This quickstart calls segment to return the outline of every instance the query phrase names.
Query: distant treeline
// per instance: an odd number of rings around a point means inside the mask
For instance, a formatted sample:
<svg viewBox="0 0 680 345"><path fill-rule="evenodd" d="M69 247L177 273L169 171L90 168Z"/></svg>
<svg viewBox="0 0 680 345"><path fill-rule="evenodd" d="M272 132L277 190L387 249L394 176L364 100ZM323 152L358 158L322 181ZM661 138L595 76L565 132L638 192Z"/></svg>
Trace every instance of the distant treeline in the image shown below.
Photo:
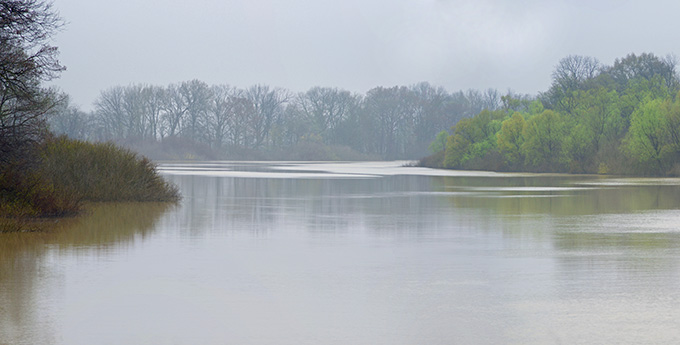
<svg viewBox="0 0 680 345"><path fill-rule="evenodd" d="M424 83L411 86L375 87L363 95L336 88L315 87L303 93L295 94L280 88L258 85L243 89L222 85L209 85L197 79L167 86L143 85L116 86L101 92L94 104L94 110L88 113L66 103L49 117L50 130L58 134L65 134L72 138L96 141L114 141L119 143L156 142L199 144L221 153L221 157L236 157L238 153L254 153L261 151L317 150L330 147L384 159L419 158L428 154L428 147L437 133L464 118L470 117L485 109L498 109L506 97L529 101L529 96L510 95L502 97L498 91L490 89L483 92L472 90L449 93L445 89ZM306 158L303 153L299 158L313 159L320 156L310 151Z"/></svg>
<svg viewBox="0 0 680 345"><path fill-rule="evenodd" d="M676 68L678 63L673 57L659 58L651 54L631 55L618 59L610 66L602 65L594 58L579 56L569 56L559 61L552 75L552 86L534 100L507 99L501 108L485 110L470 118L461 120L447 132L442 132L432 146L436 154L421 161L423 165L450 168L513 171L638 174L645 175L680 175L680 81Z"/></svg>

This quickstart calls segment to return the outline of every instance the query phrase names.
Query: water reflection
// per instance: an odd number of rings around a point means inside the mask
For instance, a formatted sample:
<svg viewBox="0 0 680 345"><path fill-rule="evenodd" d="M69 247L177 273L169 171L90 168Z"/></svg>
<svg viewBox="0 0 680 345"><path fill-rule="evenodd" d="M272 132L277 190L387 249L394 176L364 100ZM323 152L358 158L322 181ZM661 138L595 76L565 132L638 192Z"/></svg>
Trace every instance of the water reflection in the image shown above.
<svg viewBox="0 0 680 345"><path fill-rule="evenodd" d="M615 187L606 183L607 179L601 178L594 180L590 177L568 176L550 177L473 178L465 177L461 178L449 177L435 178L434 183L435 188L450 193L450 198L455 207L468 208L493 209L502 214L540 214L563 215L582 215L608 213L624 213L660 209L678 209L680 205L680 183L673 185L637 185L623 184Z"/></svg>
<svg viewBox="0 0 680 345"><path fill-rule="evenodd" d="M98 256L105 255L113 246L117 252L138 239L143 239L151 233L160 216L174 206L166 203L99 203L88 206L84 216L73 219L63 219L54 224L50 231L45 233L20 233L0 234L0 344L44 344L59 343L55 335L59 333L53 326L53 321L50 317L58 317L58 311L52 310L53 315L45 315L53 302L50 295L40 294L52 288L43 285L59 283L62 272L59 265L54 266L54 260L58 261L62 255Z"/></svg>
<svg viewBox="0 0 680 345"><path fill-rule="evenodd" d="M103 206L72 229L27 237L4 237L0 278L0 342L21 339L33 343L81 344L98 343L276 343L280 344L325 343L407 344L412 343L675 343L680 337L675 324L680 317L680 180L612 179L594 176L498 174L467 172L445 172L405 168L393 163L240 163L208 162L193 170L190 164L167 165L162 171L181 188L184 199L177 209L162 205Z"/></svg>
<svg viewBox="0 0 680 345"><path fill-rule="evenodd" d="M248 232L255 234L265 234L295 226L311 233L325 232L340 233L365 230L371 233L380 233L384 231L391 235L407 232L413 234L421 232L431 233L450 228L452 221L462 227L489 228L476 223L502 218L498 226L506 231L542 232L541 226L511 226L516 222L506 217L516 216L522 222L554 221L558 217L572 217L568 222L577 222L574 227L583 230L593 221L577 223L580 218L594 216L603 224L615 224L620 215L638 214L654 210L674 210L680 208L680 185L644 185L602 186L593 183L604 179L587 176L477 177L435 177L412 175L397 175L380 178L358 179L330 178L326 179L288 178L223 178L200 175L171 175L174 181L183 187L186 207L181 210L182 216L178 217L182 230L197 236L206 231ZM650 227L650 215L641 215L637 221L641 226ZM612 215L609 219L603 219L607 214Z"/></svg>
<svg viewBox="0 0 680 345"><path fill-rule="evenodd" d="M221 178L185 175L172 177L174 182L184 187L184 207L180 217L182 230L195 235L208 231L227 232L245 232L253 234L264 234L287 229L304 229L311 233L323 232L336 233L367 230L373 232L388 230L393 235L401 231L435 230L430 226L435 220L424 216L441 207L438 201L429 194L430 179L417 176L398 176L387 179L301 179Z"/></svg>
<svg viewBox="0 0 680 345"><path fill-rule="evenodd" d="M445 339L477 343L563 343L622 342L670 341L679 339L672 322L679 317L680 245L680 183L665 180L662 184L589 176L485 176L425 176L389 172L380 178L344 179L331 176L327 179L309 179L303 176L264 178L233 177L228 179L212 178L202 175L176 177L179 184L193 191L183 219L194 219L189 226L199 238L206 233L273 238L307 235L326 243L330 237L369 238L368 242L390 240L388 248L409 259L398 269L391 265L385 266L386 271L370 271L387 285L382 292L395 297L384 302L400 306L390 310L414 314L403 337L415 334L435 342ZM380 304L385 296L373 296L370 305ZM427 327L431 332L427 335L412 330L417 327ZM354 248L347 255L362 255ZM369 255L364 261L377 260ZM421 303L421 308L409 303ZM381 176L378 170L370 173ZM409 249L400 249L401 243Z"/></svg>

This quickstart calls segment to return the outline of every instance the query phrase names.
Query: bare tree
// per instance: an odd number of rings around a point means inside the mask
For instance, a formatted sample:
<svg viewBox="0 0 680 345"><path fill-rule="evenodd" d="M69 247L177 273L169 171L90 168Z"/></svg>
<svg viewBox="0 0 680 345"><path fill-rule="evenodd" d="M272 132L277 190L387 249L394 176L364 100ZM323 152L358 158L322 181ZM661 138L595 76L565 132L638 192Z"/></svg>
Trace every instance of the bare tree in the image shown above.
<svg viewBox="0 0 680 345"><path fill-rule="evenodd" d="M184 136L196 141L206 141L203 131L205 124L205 116L211 100L211 91L209 86L204 82L197 80L192 80L181 83L179 90L186 110L185 113L186 115L182 133Z"/></svg>
<svg viewBox="0 0 680 345"><path fill-rule="evenodd" d="M356 103L356 98L348 91L331 88L314 87L298 97L298 102L302 110L308 119L315 125L317 133L323 138L326 143L337 143L337 137L335 131L339 124L347 118L349 112L352 108L352 105Z"/></svg>
<svg viewBox="0 0 680 345"><path fill-rule="evenodd" d="M83 140L88 140L93 132L92 127L93 123L90 114L86 113L70 103L68 96L64 96L64 101L52 110L48 115L48 123L50 131L56 134L62 135L66 135L72 138Z"/></svg>
<svg viewBox="0 0 680 345"><path fill-rule="evenodd" d="M166 98L167 93L166 93L165 88L151 85L152 86L146 86L141 90L145 109L145 115L148 126L144 136L145 138L154 139L162 139L165 133L161 122L164 114Z"/></svg>
<svg viewBox="0 0 680 345"><path fill-rule="evenodd" d="M569 113L573 113L575 107L576 91L588 89L590 82L599 75L603 68L596 58L574 55L570 55L560 60L552 74L553 80L551 87L543 96L544 99L549 108L555 108Z"/></svg>
<svg viewBox="0 0 680 345"><path fill-rule="evenodd" d="M124 103L125 88L118 86L107 89L101 92L95 103L95 115L98 128L99 127L97 139L102 140L107 140L117 138L124 138L127 136Z"/></svg>
<svg viewBox="0 0 680 345"><path fill-rule="evenodd" d="M267 140L269 136L269 132L272 126L282 111L282 105L288 101L289 95L284 90L276 88L271 90L269 86L259 85L255 85L245 91L245 97L253 104L254 110L254 116L251 122L251 126L254 137L254 147L261 147Z"/></svg>
<svg viewBox="0 0 680 345"><path fill-rule="evenodd" d="M254 104L248 99L244 97L243 92L239 90L234 90L234 94L229 97L228 101L229 105L228 124L228 136L230 144L239 147L253 147L255 135L251 131L253 127L251 124L254 120L256 115Z"/></svg>
<svg viewBox="0 0 680 345"><path fill-rule="evenodd" d="M188 109L188 107L181 93L179 85L171 84L166 90L163 115L162 119L164 126L164 133L168 136L176 136L180 132L183 119Z"/></svg>
<svg viewBox="0 0 680 345"><path fill-rule="evenodd" d="M117 86L101 92L95 103L95 116L100 129L99 139L150 139L154 140L162 137L164 132L160 122L166 105L165 89L158 87L138 84L125 87Z"/></svg>
<svg viewBox="0 0 680 345"><path fill-rule="evenodd" d="M407 87L396 87L388 88L379 87L369 90L365 99L364 108L365 113L372 121L372 125L374 129L374 148L375 152L386 158L396 158L403 155L405 147L410 142L413 123L413 105L412 94Z"/></svg>
<svg viewBox="0 0 680 345"><path fill-rule="evenodd" d="M497 89L489 88L483 94L483 98L482 102L484 109L492 111L498 109L501 104L501 98L500 94Z"/></svg>
<svg viewBox="0 0 680 345"><path fill-rule="evenodd" d="M552 74L553 80L553 85L556 85L564 91L573 91L582 88L585 82L594 78L600 73L602 66L596 58L576 55L570 55L560 60Z"/></svg>
<svg viewBox="0 0 680 345"><path fill-rule="evenodd" d="M230 117L233 112L233 104L231 101L234 89L226 85L217 85L210 88L212 97L206 112L206 127L210 143L214 147L222 147L225 143L228 133L230 122Z"/></svg>
<svg viewBox="0 0 680 345"><path fill-rule="evenodd" d="M59 99L54 91L41 88L40 83L56 77L64 68L57 59L58 49L48 44L52 36L64 24L52 8L51 3L37 0L0 1L0 154L1 160L6 161L20 154L17 150L38 139L45 130L44 115L58 103Z"/></svg>
<svg viewBox="0 0 680 345"><path fill-rule="evenodd" d="M125 138L142 139L148 131L148 118L146 106L147 104L144 98L143 92L144 86L140 85L131 85L123 89L123 102L122 104L124 113L122 118L124 122L125 130Z"/></svg>
<svg viewBox="0 0 680 345"><path fill-rule="evenodd" d="M414 134L417 139L415 150L417 154L426 155L429 146L431 142L440 131L449 127L455 122L449 120L449 105L452 101L451 97L444 88L431 86L429 83L421 83L411 87L414 98L414 122L415 120Z"/></svg>

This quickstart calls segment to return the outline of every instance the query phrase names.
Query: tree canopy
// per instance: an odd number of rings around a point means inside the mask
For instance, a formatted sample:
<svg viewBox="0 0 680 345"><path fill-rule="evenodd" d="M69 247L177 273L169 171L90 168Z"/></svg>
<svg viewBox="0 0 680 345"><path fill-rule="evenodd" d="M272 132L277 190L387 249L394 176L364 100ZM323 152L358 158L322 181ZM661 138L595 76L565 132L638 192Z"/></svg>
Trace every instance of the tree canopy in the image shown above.
<svg viewBox="0 0 680 345"><path fill-rule="evenodd" d="M524 107L511 106L520 104L520 100L502 99L507 106L493 112L483 111L468 120L462 120L453 126L452 135L448 138L446 150L440 165L449 168L551 172L680 175L680 79L676 71L676 61L673 57L661 58L646 53L639 55L631 54L616 60L612 66L604 66L591 57L571 56L561 60L554 70L552 86L535 101ZM487 141L489 129L495 131L495 144Z"/></svg>

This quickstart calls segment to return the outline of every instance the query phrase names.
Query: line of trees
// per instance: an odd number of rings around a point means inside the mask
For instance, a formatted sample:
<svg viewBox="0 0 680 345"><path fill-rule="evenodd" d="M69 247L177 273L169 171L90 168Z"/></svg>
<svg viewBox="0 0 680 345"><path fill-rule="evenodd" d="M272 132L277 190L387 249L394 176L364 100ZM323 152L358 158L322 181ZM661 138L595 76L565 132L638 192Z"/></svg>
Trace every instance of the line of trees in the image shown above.
<svg viewBox="0 0 680 345"><path fill-rule="evenodd" d="M348 148L352 151L385 159L416 158L426 154L428 147L440 152L426 161L430 165L450 168L591 173L680 174L680 81L675 57L662 58L648 53L630 54L605 66L592 57L570 56L558 61L550 88L537 96L507 94L502 97L496 90L452 92L424 83L411 86L376 87L361 95L336 88L316 87L298 94L264 85L256 85L243 89L193 80L166 86L140 85L118 86L102 91L90 113L69 105L68 98L42 86L42 82L55 78L64 68L57 59L57 48L49 45L50 37L64 24L48 2L39 0L0 1L0 174L0 185L16 185L7 172L31 170L31 151L52 132L90 141L141 142L162 142L176 138L206 146L228 158L231 152L283 152L312 147ZM450 131L438 132L454 123Z"/></svg>
<svg viewBox="0 0 680 345"><path fill-rule="evenodd" d="M424 162L430 165L452 168L552 172L641 174L656 175L680 175L680 79L676 69L677 63L674 57L662 58L647 53L639 55L630 54L607 67L592 57L569 56L561 60L555 68L551 88L532 101L507 99L501 109L485 110L471 118L461 120L452 127L444 145L434 145L443 151Z"/></svg>
<svg viewBox="0 0 680 345"><path fill-rule="evenodd" d="M101 92L94 104L94 110L88 114L67 103L49 117L51 131L80 139L125 143L130 141L161 142L170 138L180 138L205 145L228 156L233 151L293 148L304 142L331 147L345 147L357 152L387 159L418 158L428 153L427 147L440 129L466 117L470 117L484 109L497 109L501 104L501 97L498 91L490 89L483 92L472 90L450 93L442 88L423 83L411 86L377 87L362 95L336 88L314 87L303 93L295 94L283 89L258 84L244 89L223 85L209 85L196 79L166 86L144 85L115 86Z"/></svg>

